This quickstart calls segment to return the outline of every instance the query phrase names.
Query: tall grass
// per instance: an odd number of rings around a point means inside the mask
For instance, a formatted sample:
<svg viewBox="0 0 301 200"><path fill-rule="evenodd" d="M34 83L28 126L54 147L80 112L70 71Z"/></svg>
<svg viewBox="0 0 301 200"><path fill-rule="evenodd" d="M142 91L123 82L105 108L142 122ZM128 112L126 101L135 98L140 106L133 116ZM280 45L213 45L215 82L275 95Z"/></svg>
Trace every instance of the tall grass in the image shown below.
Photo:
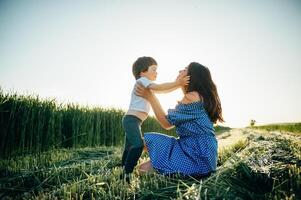
<svg viewBox="0 0 301 200"><path fill-rule="evenodd" d="M44 151L53 148L58 148L106 146L121 145L124 140L124 133L121 122L125 112L120 109L106 109L99 107L89 108L70 103L68 104L57 103L55 99L41 99L37 96L29 95L5 94L0 87L0 157L4 157L9 155ZM155 131L162 132L163 130L154 118L150 117L143 123L142 131ZM175 134L172 129L169 134Z"/></svg>

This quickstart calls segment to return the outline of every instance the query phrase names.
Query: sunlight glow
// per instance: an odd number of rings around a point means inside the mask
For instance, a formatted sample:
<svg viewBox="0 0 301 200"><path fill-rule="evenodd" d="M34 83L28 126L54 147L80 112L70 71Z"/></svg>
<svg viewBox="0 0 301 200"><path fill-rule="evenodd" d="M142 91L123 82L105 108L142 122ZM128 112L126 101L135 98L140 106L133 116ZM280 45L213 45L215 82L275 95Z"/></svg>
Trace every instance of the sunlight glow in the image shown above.
<svg viewBox="0 0 301 200"><path fill-rule="evenodd" d="M31 93L44 97L56 98L60 102L73 102L85 105L120 108L126 110L129 104L130 96L135 80L131 72L132 63L140 56L151 56L158 61L158 83L175 80L179 70L187 66L190 62L195 61L207 66L211 71L213 79L217 85L227 126L238 127L247 126L252 118L260 123L301 121L301 83L300 79L301 69L300 63L301 5L299 1L263 1L242 2L198 1L190 0L179 3L154 1L134 1L125 3L121 1L78 1L74 2L64 1L0 1L0 85L6 91L12 90L22 93ZM172 108L181 97L181 90L158 96L165 110Z"/></svg>

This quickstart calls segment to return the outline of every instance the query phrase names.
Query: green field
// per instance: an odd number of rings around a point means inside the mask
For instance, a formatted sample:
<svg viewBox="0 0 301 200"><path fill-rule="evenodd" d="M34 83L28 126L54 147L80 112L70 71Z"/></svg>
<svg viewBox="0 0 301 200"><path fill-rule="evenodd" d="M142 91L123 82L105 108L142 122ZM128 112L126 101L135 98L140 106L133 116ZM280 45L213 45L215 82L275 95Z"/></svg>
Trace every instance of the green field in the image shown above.
<svg viewBox="0 0 301 200"><path fill-rule="evenodd" d="M271 131L277 131L288 132L292 133L299 134L301 135L301 123L283 123L279 124L271 124L269 125L255 126L251 128L264 130Z"/></svg>
<svg viewBox="0 0 301 200"><path fill-rule="evenodd" d="M38 152L62 148L73 148L103 146L118 146L122 145L124 138L124 134L121 122L125 113L122 109L81 106L73 103L59 103L54 99L42 99L34 95L22 95L7 93L3 93L0 86L0 125L1 129L0 152L0 157L4 158L8 156L21 154ZM153 117L149 117L143 124L142 129L143 132L151 131L156 132L162 132L163 130ZM171 135L175 135L175 131L171 130L166 132Z"/></svg>
<svg viewBox="0 0 301 200"><path fill-rule="evenodd" d="M135 173L133 183L129 186L119 179L121 169L119 165L121 152L121 147L78 148L53 150L42 153L16 157L1 160L0 165L0 198L13 199L117 199L197 199L198 197L214 199L231 199L235 198L246 199L300 199L301 175L301 160L300 153L301 147L294 138L288 138L279 135L249 132L246 140L238 141L226 149L220 149L217 172L207 178L200 180L184 178L179 176L167 177L157 174L151 174L139 176ZM141 160L145 159L145 153Z"/></svg>
<svg viewBox="0 0 301 200"><path fill-rule="evenodd" d="M0 165L0 199L301 199L301 144L300 134L279 128L274 129L260 128L231 129L226 127L216 127L219 147L218 170L209 177L199 179L177 176L169 177L154 173L140 176L135 172L131 186L119 179L121 172L120 162L122 153L123 133L120 123L124 111L113 109L87 108L72 104L62 105L50 100L41 100L37 97L12 95L1 92L0 97L1 156ZM143 127L143 131L156 131L174 135L174 132L168 132L161 129L154 118L150 118ZM144 152L139 163L148 158Z"/></svg>

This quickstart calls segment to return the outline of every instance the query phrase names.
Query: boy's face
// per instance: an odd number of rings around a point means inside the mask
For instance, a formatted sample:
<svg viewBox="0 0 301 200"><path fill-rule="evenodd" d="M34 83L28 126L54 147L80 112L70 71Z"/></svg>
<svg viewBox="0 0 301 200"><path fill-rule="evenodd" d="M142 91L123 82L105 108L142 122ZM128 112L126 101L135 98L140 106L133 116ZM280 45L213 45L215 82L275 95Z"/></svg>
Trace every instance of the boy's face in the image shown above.
<svg viewBox="0 0 301 200"><path fill-rule="evenodd" d="M147 71L143 72L141 72L141 77L145 77L152 81L155 81L157 77L157 65L152 65L150 66L149 66Z"/></svg>

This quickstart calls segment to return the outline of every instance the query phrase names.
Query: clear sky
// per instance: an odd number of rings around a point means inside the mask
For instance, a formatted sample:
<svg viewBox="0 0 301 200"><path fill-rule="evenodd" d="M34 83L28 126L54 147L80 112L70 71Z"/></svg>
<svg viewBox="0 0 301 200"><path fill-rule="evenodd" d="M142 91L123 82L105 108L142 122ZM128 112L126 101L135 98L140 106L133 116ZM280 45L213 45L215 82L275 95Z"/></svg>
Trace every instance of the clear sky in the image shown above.
<svg viewBox="0 0 301 200"><path fill-rule="evenodd" d="M33 0L22 1L12 0L0 0L0 85L5 92L15 91L21 94L33 94L48 98L55 98L60 102L72 102L84 105L121 108L126 110L129 104L131 91L135 80L131 72L132 63L140 56L152 56L158 61L158 76L157 83L174 80L180 70L193 61L206 65L210 69L221 99L226 126L241 127L249 124L250 119L255 119L259 124L279 122L292 122L301 121L301 5L300 1L267 0L263 1L203 1L199 0L167 1L111 1L43 0L39 1ZM158 96L165 110L174 106L181 96L180 90L175 92Z"/></svg>

